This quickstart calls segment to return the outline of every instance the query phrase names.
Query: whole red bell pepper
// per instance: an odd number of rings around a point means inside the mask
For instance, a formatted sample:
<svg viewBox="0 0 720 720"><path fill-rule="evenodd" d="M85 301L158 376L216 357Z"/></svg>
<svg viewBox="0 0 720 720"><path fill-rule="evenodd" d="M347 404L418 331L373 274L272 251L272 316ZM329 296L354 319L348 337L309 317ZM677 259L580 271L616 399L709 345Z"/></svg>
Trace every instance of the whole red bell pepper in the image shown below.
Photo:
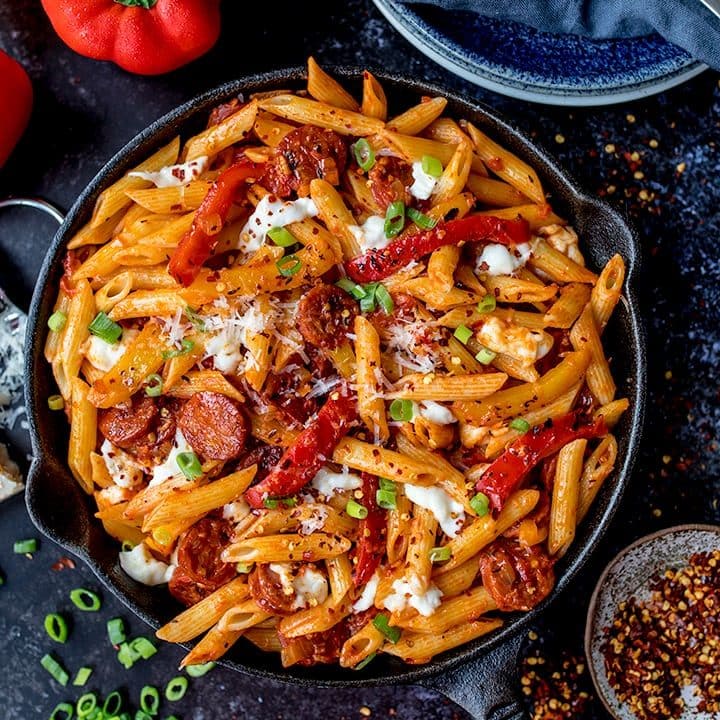
<svg viewBox="0 0 720 720"><path fill-rule="evenodd" d="M56 32L69 47L81 55L94 59L111 61L130 72L143 75L156 75L166 73L184 65L206 53L218 40L220 29L219 0L42 0L43 6Z"/></svg>
<svg viewBox="0 0 720 720"><path fill-rule="evenodd" d="M345 263L345 268L350 278L356 282L380 281L412 262L445 245L457 245L462 242L489 242L505 244L520 244L530 241L529 224L522 218L509 220L486 215L477 214L439 224L432 229L401 237L381 249L374 249Z"/></svg>
<svg viewBox="0 0 720 720"><path fill-rule="evenodd" d="M0 167L3 166L22 135L28 123L32 107L33 95L31 83L24 69L16 61L0 50L0 116Z"/></svg>
<svg viewBox="0 0 720 720"><path fill-rule="evenodd" d="M199 272L202 265L211 255L217 243L218 234L227 217L229 210L236 198L237 191L246 180L259 177L262 171L263 165L254 163L246 158L242 158L225 170L216 180L196 212L191 228L181 240L170 259L168 271L176 280L185 286L190 285Z"/></svg>
<svg viewBox="0 0 720 720"><path fill-rule="evenodd" d="M500 511L508 497L518 488L528 473L542 460L557 452L568 443L577 439L589 439L607 434L607 428L601 415L594 423L580 420L574 411L555 420L536 427L516 440L492 463L478 480L476 486L477 491L485 494L489 498L491 508L496 511Z"/></svg>
<svg viewBox="0 0 720 720"><path fill-rule="evenodd" d="M353 577L354 587L360 587L369 581L379 565L385 550L386 541L385 536L387 525L387 513L378 506L376 496L379 485L379 477L363 472L362 499L361 503L368 511L367 516L359 522L359 526L356 556L356 562Z"/></svg>
<svg viewBox="0 0 720 720"><path fill-rule="evenodd" d="M300 434L286 451L278 463L264 479L245 493L246 500L253 508L262 508L266 499L282 498L296 494L312 479L325 462L329 459L338 443L345 435L357 419L357 400L347 392L339 391L330 396L315 418Z"/></svg>

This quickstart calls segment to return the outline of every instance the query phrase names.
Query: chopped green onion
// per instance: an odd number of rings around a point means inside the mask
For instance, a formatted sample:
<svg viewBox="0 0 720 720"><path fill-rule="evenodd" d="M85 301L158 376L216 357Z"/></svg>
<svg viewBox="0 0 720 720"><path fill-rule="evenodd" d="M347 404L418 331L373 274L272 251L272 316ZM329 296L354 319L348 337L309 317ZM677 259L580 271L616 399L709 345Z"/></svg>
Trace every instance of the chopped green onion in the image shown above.
<svg viewBox="0 0 720 720"><path fill-rule="evenodd" d="M149 714L142 710L137 710L134 716L134 720L152 720L153 716Z"/></svg>
<svg viewBox="0 0 720 720"><path fill-rule="evenodd" d="M264 507L268 509L276 509L279 504L279 499L266 497L263 501Z"/></svg>
<svg viewBox="0 0 720 720"><path fill-rule="evenodd" d="M385 613L379 613L373 620L373 624L377 630L379 630L388 640L394 644L398 641L401 635L401 631L400 628L394 627L390 627L388 617Z"/></svg>
<svg viewBox="0 0 720 720"><path fill-rule="evenodd" d="M134 549L135 545L131 541L127 540L124 540L121 545L121 548L122 552L128 552Z"/></svg>
<svg viewBox="0 0 720 720"><path fill-rule="evenodd" d="M140 654L132 649L130 643L124 642L119 645L117 656L118 661L122 664L125 669L129 669L134 665L137 660L141 659Z"/></svg>
<svg viewBox="0 0 720 720"><path fill-rule="evenodd" d="M288 497L280 500L280 501L287 509L292 508L296 506L297 504L297 498L295 497Z"/></svg>
<svg viewBox="0 0 720 720"><path fill-rule="evenodd" d="M89 332L110 344L114 344L121 338L123 330L119 324L110 319L108 315L103 312L99 312L88 327Z"/></svg>
<svg viewBox="0 0 720 720"><path fill-rule="evenodd" d="M347 503L346 507L346 511L349 516L353 518L361 520L366 518L368 514L368 509L351 498Z"/></svg>
<svg viewBox="0 0 720 720"><path fill-rule="evenodd" d="M70 591L70 599L77 608L83 611L92 612L99 610L101 606L101 600L97 594L84 588L78 588Z"/></svg>
<svg viewBox="0 0 720 720"><path fill-rule="evenodd" d="M167 716L164 720L180 720L174 715L169 715L171 716Z"/></svg>
<svg viewBox="0 0 720 720"><path fill-rule="evenodd" d="M242 562L236 563L236 569L237 573L242 574L246 574L250 573L254 566L253 562L248 563Z"/></svg>
<svg viewBox="0 0 720 720"><path fill-rule="evenodd" d="M376 308L375 299L376 301L376 291L380 283L369 283L364 286L365 295L360 300L359 306L362 313L374 312Z"/></svg>
<svg viewBox="0 0 720 720"><path fill-rule="evenodd" d="M195 344L192 340L186 339L181 340L181 349L174 349L162 352L162 359L166 360L186 355L194 348Z"/></svg>
<svg viewBox="0 0 720 720"><path fill-rule="evenodd" d="M489 499L483 492L478 492L469 502L470 506L476 513L478 517L482 517L488 514L489 510Z"/></svg>
<svg viewBox="0 0 720 720"><path fill-rule="evenodd" d="M360 138L352 147L354 156L359 167L366 172L373 168L375 162L375 154L371 146L365 138Z"/></svg>
<svg viewBox="0 0 720 720"><path fill-rule="evenodd" d="M124 623L122 618L114 618L106 622L107 631L109 639L112 645L117 646L126 641L126 633Z"/></svg>
<svg viewBox="0 0 720 720"><path fill-rule="evenodd" d="M48 720L72 720L74 713L74 707L70 704L66 702L61 702L53 710ZM63 715L59 714L63 712Z"/></svg>
<svg viewBox="0 0 720 720"><path fill-rule="evenodd" d="M386 213L384 227L384 233L387 238L395 238L403 229L405 221L405 204L401 201L393 201L388 207Z"/></svg>
<svg viewBox="0 0 720 720"><path fill-rule="evenodd" d="M191 665L187 665L185 668L186 673L190 676L195 678L204 676L206 674L216 666L215 661L211 661L203 664Z"/></svg>
<svg viewBox="0 0 720 720"><path fill-rule="evenodd" d="M422 169L426 174L436 178L441 177L443 170L443 166L441 161L436 157L428 155L423 155L421 161Z"/></svg>
<svg viewBox="0 0 720 720"><path fill-rule="evenodd" d="M87 682L92 674L92 669L88 667L81 667L77 672L72 684L75 686L80 687L84 686Z"/></svg>
<svg viewBox="0 0 720 720"><path fill-rule="evenodd" d="M493 351L483 346L480 351L475 355L475 359L479 362L484 365L488 365L496 358L497 354Z"/></svg>
<svg viewBox="0 0 720 720"><path fill-rule="evenodd" d="M442 562L449 560L451 558L452 554L451 548L447 546L442 547L436 547L432 548L429 552L430 561L433 563Z"/></svg>
<svg viewBox="0 0 720 720"><path fill-rule="evenodd" d="M392 297L386 287L378 283L375 290L375 298L385 314L388 315L392 313L394 308L394 303Z"/></svg>
<svg viewBox="0 0 720 720"><path fill-rule="evenodd" d="M110 693L105 700L102 708L103 714L107 717L117 716L122 707L122 697L119 691L115 690Z"/></svg>
<svg viewBox="0 0 720 720"><path fill-rule="evenodd" d="M518 431L522 433L526 433L530 430L531 426L529 422L522 418L514 418L510 424L511 428Z"/></svg>
<svg viewBox="0 0 720 720"><path fill-rule="evenodd" d="M157 648L151 641L146 638L141 636L132 640L130 644L131 649L138 654L143 659L147 660L155 654L157 653Z"/></svg>
<svg viewBox="0 0 720 720"><path fill-rule="evenodd" d="M473 331L465 325L461 324L455 329L454 333L454 337L459 340L462 344L466 345L467 343L473 335Z"/></svg>
<svg viewBox="0 0 720 720"><path fill-rule="evenodd" d="M79 718L85 718L97 708L97 696L93 693L86 693L79 697L76 703L76 709Z"/></svg>
<svg viewBox="0 0 720 720"><path fill-rule="evenodd" d="M62 396L58 394L55 394L48 397L48 406L50 410L54 411L58 411L64 409L64 400Z"/></svg>
<svg viewBox="0 0 720 720"><path fill-rule="evenodd" d="M411 207L407 209L407 217L421 229L432 229L437 224L436 220Z"/></svg>
<svg viewBox="0 0 720 720"><path fill-rule="evenodd" d="M291 232L284 227L273 227L266 233L274 243L277 246L285 248L295 244L299 241L293 236Z"/></svg>
<svg viewBox="0 0 720 720"><path fill-rule="evenodd" d="M391 404L389 409L392 420L399 421L408 422L412 420L414 414L414 410L412 401L407 399L395 399Z"/></svg>
<svg viewBox="0 0 720 720"><path fill-rule="evenodd" d="M148 397L157 397L162 394L163 386L163 379L159 374L155 373L146 377L145 382L146 383L145 392Z"/></svg>
<svg viewBox="0 0 720 720"><path fill-rule="evenodd" d="M45 630L51 639L59 643L65 643L68 637L68 628L67 623L63 617L56 613L52 613L45 616L44 623Z"/></svg>
<svg viewBox="0 0 720 720"><path fill-rule="evenodd" d="M200 332L206 332L206 326L205 321L199 313L189 306L185 307L185 314L191 322L196 329Z"/></svg>
<svg viewBox="0 0 720 720"><path fill-rule="evenodd" d="M160 695L158 689L153 686L146 685L142 688L140 696L140 706L142 710L150 715L154 715L158 712L160 704Z"/></svg>
<svg viewBox="0 0 720 720"><path fill-rule="evenodd" d="M363 287L346 277L347 278L342 278L335 284L356 299L361 300L367 293Z"/></svg>
<svg viewBox="0 0 720 720"><path fill-rule="evenodd" d="M13 546L13 550L15 554L25 554L34 553L37 549L38 545L38 541L33 538L30 539L15 541Z"/></svg>
<svg viewBox="0 0 720 720"><path fill-rule="evenodd" d="M491 294L488 294L483 297L483 299L478 303L477 308L480 313L485 314L492 312L496 309L496 300L495 296Z"/></svg>
<svg viewBox="0 0 720 720"><path fill-rule="evenodd" d="M67 314L61 311L56 311L48 318L47 324L50 330L54 332L60 332L64 327L66 323L67 319Z"/></svg>
<svg viewBox="0 0 720 720"><path fill-rule="evenodd" d="M379 488L383 490L390 491L394 493L398 490L395 482L383 477L379 477Z"/></svg>
<svg viewBox="0 0 720 720"><path fill-rule="evenodd" d="M365 658L359 662L356 666L354 666L353 670L357 671L361 670L367 666L376 656L376 652L373 652Z"/></svg>
<svg viewBox="0 0 720 720"><path fill-rule="evenodd" d="M292 255L288 255L276 261L276 266L280 274L285 277L289 277L298 273L302 266L302 260L293 254Z"/></svg>
<svg viewBox="0 0 720 720"><path fill-rule="evenodd" d="M376 503L380 508L388 510L393 510L397 508L397 499L396 492L383 489L378 489L376 492Z"/></svg>
<svg viewBox="0 0 720 720"><path fill-rule="evenodd" d="M40 663L43 668L61 685L66 686L69 679L69 676L67 672L58 661L54 659L51 655L47 654L41 658Z"/></svg>
<svg viewBox="0 0 720 720"><path fill-rule="evenodd" d="M186 677L182 676L176 676L168 682L165 688L165 695L166 699L173 702L178 701L185 695L188 687L188 681Z"/></svg>
<svg viewBox="0 0 720 720"><path fill-rule="evenodd" d="M197 455L193 452L184 452L178 454L176 461L178 467L186 478L193 480L201 477L203 473L200 461Z"/></svg>

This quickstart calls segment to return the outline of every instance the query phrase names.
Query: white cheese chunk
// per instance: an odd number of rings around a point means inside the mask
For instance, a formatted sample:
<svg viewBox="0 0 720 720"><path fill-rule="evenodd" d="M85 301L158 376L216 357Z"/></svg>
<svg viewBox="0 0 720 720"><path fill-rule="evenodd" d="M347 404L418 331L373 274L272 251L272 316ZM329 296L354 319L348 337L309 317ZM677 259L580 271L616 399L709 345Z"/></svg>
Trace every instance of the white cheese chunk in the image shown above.
<svg viewBox="0 0 720 720"><path fill-rule="evenodd" d="M360 596L355 602L352 607L354 613L359 613L367 610L374 605L376 595L380 579L380 574L376 571L370 579L365 585Z"/></svg>
<svg viewBox="0 0 720 720"><path fill-rule="evenodd" d="M409 189L410 194L416 198L422 200L429 199L436 186L438 179L427 173L423 170L422 162L413 162L412 169L412 173L414 182Z"/></svg>
<svg viewBox="0 0 720 720"><path fill-rule="evenodd" d="M423 487L405 483L404 487L406 496L414 503L430 511L436 519L442 530L449 537L454 538L461 529L465 520L464 507L441 488L437 487Z"/></svg>
<svg viewBox="0 0 720 720"><path fill-rule="evenodd" d="M444 425L456 423L457 419L449 408L435 401L426 400L418 403L418 412L425 419L437 424Z"/></svg>
<svg viewBox="0 0 720 720"><path fill-rule="evenodd" d="M415 609L425 617L431 616L441 604L442 591L433 584L429 586L425 593L416 593L409 582L404 579L398 579L393 582L392 586L393 592L384 599L383 603L384 607L392 612L400 612L409 606Z"/></svg>
<svg viewBox="0 0 720 720"><path fill-rule="evenodd" d="M311 198L299 198L293 201L284 201L271 194L262 198L242 229L240 235L238 248L244 252L249 253L257 251L264 243L268 231L276 227L284 227L292 223L316 216L318 212L316 205Z"/></svg>
<svg viewBox="0 0 720 720"><path fill-rule="evenodd" d="M511 275L519 268L525 265L532 253L532 246L528 243L519 244L513 247L506 247L505 245L490 243L485 246L477 261L476 269L478 273L494 276L501 275Z"/></svg>
<svg viewBox="0 0 720 720"><path fill-rule="evenodd" d="M363 253L373 249L380 249L384 248L391 242L391 238L386 237L384 226L385 226L385 218L373 215L368 217L362 226L353 225L349 226L349 229L357 240Z"/></svg>
<svg viewBox="0 0 720 720"><path fill-rule="evenodd" d="M111 344L100 338L94 335L90 335L83 345L81 350L90 364L97 369L106 372L113 368L126 351L133 339L138 335L138 331L134 329L126 329L118 342Z"/></svg>
<svg viewBox="0 0 720 720"><path fill-rule="evenodd" d="M585 260L579 248L579 241L576 233L572 227L554 224L552 225L544 226L538 229L538 235L545 238L546 243L575 262L583 266L585 265Z"/></svg>
<svg viewBox="0 0 720 720"><path fill-rule="evenodd" d="M169 582L176 567L158 560L151 555L145 543L140 543L131 550L119 552L119 559L120 564L125 573L138 582L150 586L154 586Z"/></svg>
<svg viewBox="0 0 720 720"><path fill-rule="evenodd" d="M553 346L553 337L544 331L538 331L523 327L496 317L488 317L476 332L476 336L479 342L494 352L508 355L516 359L525 367L532 365L539 359L545 356Z"/></svg>
<svg viewBox="0 0 720 720"><path fill-rule="evenodd" d="M156 187L161 188L185 186L200 176L207 169L209 162L209 158L205 155L188 162L164 167L155 172L148 172L134 171L129 173L129 177L135 177L152 182Z"/></svg>
<svg viewBox="0 0 720 720"><path fill-rule="evenodd" d="M303 519L299 524L298 532L302 535L309 535L317 531L322 530L329 516L329 511L326 505L311 502L305 504L307 509L308 505L310 509L310 514Z"/></svg>
<svg viewBox="0 0 720 720"><path fill-rule="evenodd" d="M360 488L362 484L362 479L357 475L345 470L341 473L335 472L326 467L322 467L317 473L311 482L311 486L325 496L330 497L335 493L350 490L354 490Z"/></svg>
<svg viewBox="0 0 720 720"><path fill-rule="evenodd" d="M245 518L250 512L250 507L244 499L240 499L240 500L225 504L223 507L222 516L224 519L229 520L233 523L236 524Z"/></svg>
<svg viewBox="0 0 720 720"><path fill-rule="evenodd" d="M136 459L123 450L113 445L109 440L105 439L101 447L101 454L108 472L115 485L124 488L132 488L142 483L144 476L144 468L142 464L138 463Z"/></svg>
<svg viewBox="0 0 720 720"><path fill-rule="evenodd" d="M293 574L293 567L291 563L271 563L268 568L277 575L280 580L283 592L287 596L295 595L292 606L293 611L316 606L324 602L328 596L328 582L324 575L310 566L301 565L296 574Z"/></svg>
<svg viewBox="0 0 720 720"><path fill-rule="evenodd" d="M152 473L152 478L149 484L150 487L158 485L172 478L183 478L184 476L178 465L177 460L178 456L182 453L186 453L193 452L192 448L188 443L180 430L177 429L174 444L165 460L160 464L154 467Z"/></svg>

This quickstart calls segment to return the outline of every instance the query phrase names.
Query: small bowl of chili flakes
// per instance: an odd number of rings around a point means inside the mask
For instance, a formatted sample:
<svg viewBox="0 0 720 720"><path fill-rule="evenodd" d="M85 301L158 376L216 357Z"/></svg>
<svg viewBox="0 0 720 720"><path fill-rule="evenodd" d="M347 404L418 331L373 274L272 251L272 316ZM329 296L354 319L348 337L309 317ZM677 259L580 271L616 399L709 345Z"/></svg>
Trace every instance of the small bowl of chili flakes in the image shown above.
<svg viewBox="0 0 720 720"><path fill-rule="evenodd" d="M708 525L684 525L663 530L640 539L618 554L602 574L591 599L585 634L585 649L591 676L599 696L609 713L620 720L720 720L720 527Z"/></svg>

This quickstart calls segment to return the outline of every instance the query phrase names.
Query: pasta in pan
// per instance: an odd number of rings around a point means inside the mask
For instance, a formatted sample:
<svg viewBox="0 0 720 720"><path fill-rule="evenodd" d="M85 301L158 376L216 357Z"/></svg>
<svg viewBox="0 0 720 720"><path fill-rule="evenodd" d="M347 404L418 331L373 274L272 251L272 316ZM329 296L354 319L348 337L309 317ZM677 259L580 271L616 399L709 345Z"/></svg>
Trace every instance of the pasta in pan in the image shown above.
<svg viewBox="0 0 720 720"><path fill-rule="evenodd" d="M307 91L267 93L215 107L203 132L182 142L177 138L103 192L88 225L71 241L45 348L70 422L69 467L84 490L93 496L106 531L122 544L118 563L129 576L146 585L164 585L186 609L157 632L166 641L199 640L183 664L215 660L242 638L281 657L283 665L331 663L358 669L382 652L416 664L498 628L504 612L530 610L552 591L555 563L572 543L577 526L613 468L618 450L611 430L628 405L617 393L601 336L622 293L625 263L617 255L597 274L586 266L577 234L549 205L537 172L469 122L446 117L444 98L429 98L397 115L379 80L365 72L359 100L310 59Z"/></svg>

